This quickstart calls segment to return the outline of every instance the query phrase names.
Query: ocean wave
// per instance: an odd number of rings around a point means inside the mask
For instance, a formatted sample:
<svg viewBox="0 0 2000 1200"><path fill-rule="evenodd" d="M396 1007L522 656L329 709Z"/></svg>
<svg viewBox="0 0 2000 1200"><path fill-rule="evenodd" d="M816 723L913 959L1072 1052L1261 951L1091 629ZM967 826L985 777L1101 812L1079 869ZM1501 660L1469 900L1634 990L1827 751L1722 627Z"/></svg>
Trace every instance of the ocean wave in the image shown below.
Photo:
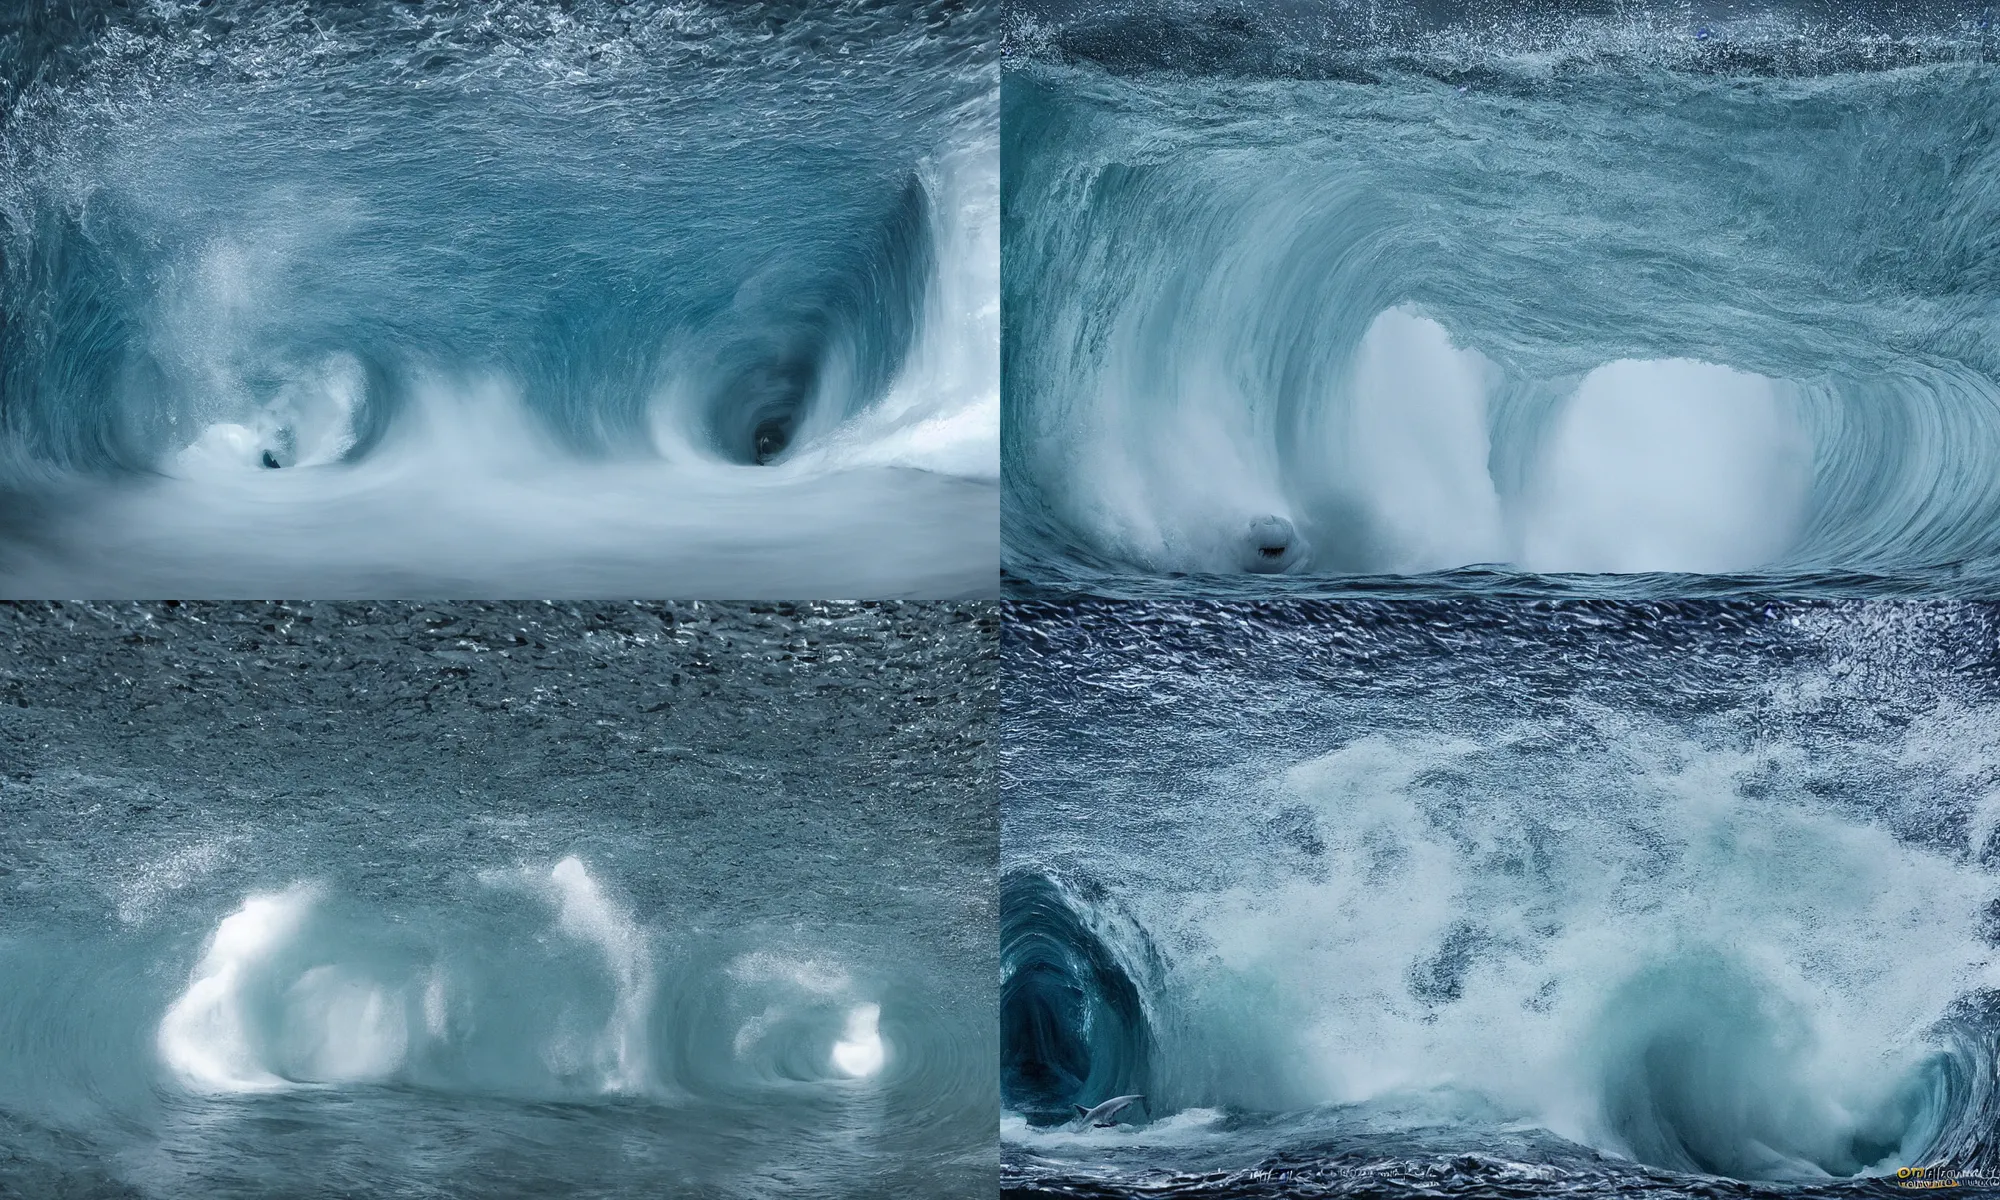
<svg viewBox="0 0 2000 1200"><path fill-rule="evenodd" d="M1588 573L1756 574L1810 590L1837 573L1889 580L1993 574L2000 381L1993 239L2000 170L1988 132L2000 117L1988 32L1975 15L1860 26L1776 11L1703 25L1682 12L1630 5L1623 19L1534 11L1512 19L1351 27L1361 8L1199 17L1145 6L1018 23L1004 94L1008 420L1003 449L1007 570L1014 579L1116 587L1119 574L1227 576L1206 586L1341 591L1349 578L1424 575L1484 564L1526 579ZM1195 54L1174 38L1239 47ZM1259 47L1297 60L1251 62Z"/></svg>
<svg viewBox="0 0 2000 1200"><path fill-rule="evenodd" d="M459 903L389 912L311 881L245 896L186 951L181 932L165 919L144 921L114 936L124 953L85 958L26 933L8 939L15 980L9 1000L15 1108L66 1107L55 1094L135 1106L158 1089L194 1098L304 1089L398 1086L438 1093L605 1102L631 1098L662 1104L756 1105L790 1093L856 1098L869 1089L921 1089L903 1099L917 1108L962 1103L967 1083L983 1074L926 1004L912 972L871 954L722 937L675 949L671 931L648 927L578 858L548 866L487 871Z"/></svg>
<svg viewBox="0 0 2000 1200"><path fill-rule="evenodd" d="M223 1L85 16L28 16L0 58L10 97L0 141L0 482L17 517L1 550L12 591L314 590L355 575L357 592L426 578L543 593L588 561L597 592L705 588L893 594L990 591L997 399L997 91L987 22L951 5L516 4L421 11L388 2L305 7Z"/></svg>
<svg viewBox="0 0 2000 1200"><path fill-rule="evenodd" d="M1993 681L1965 662L1992 635L1989 609L1927 606L1533 606L1460 601L1356 606L1113 605L1027 607L1010 645L1003 916L1003 1134L1009 1185L1048 1195L1367 1195L1402 1186L1452 1195L1775 1194L1876 1187L1881 1177L1919 1168L1975 1186L1996 1168L1993 1129L2000 1050L1994 947ZM1108 1128L1081 1128L1072 1108L1139 1091L1147 1102Z"/></svg>

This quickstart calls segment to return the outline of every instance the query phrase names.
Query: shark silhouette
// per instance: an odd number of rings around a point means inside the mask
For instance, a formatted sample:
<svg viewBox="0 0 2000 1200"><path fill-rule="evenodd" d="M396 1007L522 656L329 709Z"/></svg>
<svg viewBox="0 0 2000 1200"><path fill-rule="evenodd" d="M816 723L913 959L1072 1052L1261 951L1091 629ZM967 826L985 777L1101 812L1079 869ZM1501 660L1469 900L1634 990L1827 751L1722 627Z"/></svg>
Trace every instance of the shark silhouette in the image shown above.
<svg viewBox="0 0 2000 1200"><path fill-rule="evenodd" d="M1075 1121L1081 1126L1104 1128L1116 1125L1119 1113L1134 1103L1144 1104L1145 1096L1138 1094L1115 1097L1102 1102L1094 1107L1088 1108L1080 1104L1073 1105L1079 1113Z"/></svg>

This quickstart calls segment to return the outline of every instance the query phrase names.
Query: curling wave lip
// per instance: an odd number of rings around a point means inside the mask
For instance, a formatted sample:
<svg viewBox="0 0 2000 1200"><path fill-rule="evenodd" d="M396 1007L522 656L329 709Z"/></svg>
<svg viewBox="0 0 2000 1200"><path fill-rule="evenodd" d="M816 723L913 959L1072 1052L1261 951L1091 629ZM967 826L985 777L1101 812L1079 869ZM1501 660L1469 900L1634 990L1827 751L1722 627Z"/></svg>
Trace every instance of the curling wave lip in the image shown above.
<svg viewBox="0 0 2000 1200"><path fill-rule="evenodd" d="M293 1196L327 1188L393 1200L452 1195L677 1195L768 1200L775 1180L812 1196L992 1198L997 1048L990 921L996 880L990 756L997 620L990 604L624 602L372 604L189 602L0 605L8 665L8 760L0 798L0 1196Z"/></svg>
<svg viewBox="0 0 2000 1200"><path fill-rule="evenodd" d="M1231 15L1133 3L1055 9L1020 28L1002 99L1008 221L1004 553L1011 580L1147 595L1465 591L1974 591L2000 576L2000 373L1993 274L2000 152L1981 131L2000 115L1984 38L1943 13L1888 12L1848 29L1794 4L1692 35L1665 6L1627 5L1609 18L1532 5L1501 23L1439 26L1436 6L1387 4L1305 18L1283 7ZM1272 559L1244 527L1271 514L1290 522L1304 552Z"/></svg>
<svg viewBox="0 0 2000 1200"><path fill-rule="evenodd" d="M247 0L166 11L56 14L0 63L0 312L0 590L10 595L394 594L966 596L997 587L998 251L997 81L984 13L843 2L782 18L725 4L570 5L514 0L470 14L368 1L329 9L321 26Z"/></svg>
<svg viewBox="0 0 2000 1200"><path fill-rule="evenodd" d="M2000 622L1992 607L1809 602L1535 605L1471 599L1261 605L1101 601L1020 604L1021 635L1007 641L1003 736L1020 748L1003 780L1001 999L1002 1178L1010 1189L1146 1196L1168 1175L1199 1197L1435 1191L1455 1195L1853 1195L1914 1164L1978 1170L1991 1159L2000 1022L1993 931L1995 807L1980 783L1994 764L1995 679L1963 671ZM1145 1109L1110 1122L1079 1116L1125 1095L1144 1095Z"/></svg>
<svg viewBox="0 0 2000 1200"><path fill-rule="evenodd" d="M641 926L581 860L571 855L550 868L486 874L490 886L536 894L547 906L547 929L584 954L572 965L561 952L543 966L562 964L540 1017L512 1007L483 972L467 972L444 955L412 955L373 922L322 912L328 889L312 883L250 897L218 923L183 989L159 1020L155 1042L161 1060L182 1087L207 1094L243 1094L307 1087L405 1082L443 1091L517 1090L574 1097L629 1096L668 1100L698 1084L653 1043L663 1020L661 987L708 987L697 975L667 982L653 958L658 934ZM730 975L755 993L761 1010L727 1037L736 1070L751 1076L816 1050L842 1077L863 1078L881 1073L887 1057L878 1002L851 1003L855 982L847 970L823 966ZM508 1022L513 1053L480 1028ZM675 1039L716 1040L717 1029L675 1030ZM803 1083L834 1077L821 1070L791 1077ZM769 950L751 957L779 961Z"/></svg>

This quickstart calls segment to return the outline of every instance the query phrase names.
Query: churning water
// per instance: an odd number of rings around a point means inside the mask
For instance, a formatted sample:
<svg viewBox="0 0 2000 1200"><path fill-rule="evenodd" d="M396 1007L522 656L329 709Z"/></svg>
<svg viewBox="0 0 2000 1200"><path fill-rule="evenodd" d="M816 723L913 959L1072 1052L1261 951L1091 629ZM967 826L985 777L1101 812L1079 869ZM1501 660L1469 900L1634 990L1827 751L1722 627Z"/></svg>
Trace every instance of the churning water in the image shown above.
<svg viewBox="0 0 2000 1200"><path fill-rule="evenodd" d="M995 826L991 755L996 632L991 612L940 606L758 611L624 606L405 607L265 606L0 609L0 1102L0 1195L30 1197L778 1197L991 1196L995 1171Z"/></svg>
<svg viewBox="0 0 2000 1200"><path fill-rule="evenodd" d="M991 592L997 555L998 309L997 21L990 7L937 0L816 4L595 0L416 5L399 1L162 0L134 5L9 4L0 18L0 593L166 595L957 595Z"/></svg>
<svg viewBox="0 0 2000 1200"><path fill-rule="evenodd" d="M1014 606L1002 646L1002 1185L1026 1196L1776 1196L1889 1193L1880 1177L1918 1166L1968 1187L1995 1182L1996 1048L2000 1036L2000 610L1936 605L1520 605L1465 600L1379 604ZM1072 1106L1137 1092L1147 1106L1111 1128L1078 1128Z"/></svg>
<svg viewBox="0 0 2000 1200"><path fill-rule="evenodd" d="M1003 97L1007 429L1003 433L1005 564L1011 578L1133 594L1594 589L1873 591L1990 588L2000 569L2000 42L1987 4L1580 4L1071 4L1048 0L1013 20Z"/></svg>

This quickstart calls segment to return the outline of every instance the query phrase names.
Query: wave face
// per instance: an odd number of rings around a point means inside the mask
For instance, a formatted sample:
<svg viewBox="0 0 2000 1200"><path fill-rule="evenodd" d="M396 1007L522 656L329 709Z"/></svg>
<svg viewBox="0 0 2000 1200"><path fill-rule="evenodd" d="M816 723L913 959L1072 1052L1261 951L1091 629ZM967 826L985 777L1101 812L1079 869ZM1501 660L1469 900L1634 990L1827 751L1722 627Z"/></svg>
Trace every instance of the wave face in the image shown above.
<svg viewBox="0 0 2000 1200"><path fill-rule="evenodd" d="M1121 947L1116 940L1121 928L1092 929L1107 907L1088 903L1045 875L1027 873L1008 877L1001 886L1002 1105L1032 1114L1040 1125L1069 1121L1079 1100L1149 1091L1153 1042L1139 971L1156 957L1143 943ZM1138 963L1126 962L1121 950L1138 956Z"/></svg>
<svg viewBox="0 0 2000 1200"><path fill-rule="evenodd" d="M0 1194L97 1200L199 1196L992 1196L995 1182L994 827L990 758L995 621L972 609L830 606L785 615L715 607L358 607L261 605L0 610L10 651L7 771L0 800ZM97 707L104 686L129 687L129 702Z"/></svg>
<svg viewBox="0 0 2000 1200"><path fill-rule="evenodd" d="M1986 651L2000 627L1992 606L1570 602L1538 606L1465 600L1259 606L1160 603L1013 604L1003 658L1002 1000L1003 1186L1025 1196L1874 1195L1904 1167L1978 1187L1996 1170L2000 1023L1996 778L2000 680ZM1147 1109L1110 1128L1079 1129L1068 1106L1143 1092Z"/></svg>
<svg viewBox="0 0 2000 1200"><path fill-rule="evenodd" d="M991 14L951 4L509 3L425 8L384 0L303 6L217 0L197 5L29 6L0 26L0 486L11 514L0 553L8 593L380 595L397 587L460 586L484 594L964 594L994 587L998 406L997 83Z"/></svg>
<svg viewBox="0 0 2000 1200"><path fill-rule="evenodd" d="M1193 573L1228 593L1619 587L1562 576L1611 573L1636 588L1882 591L1987 587L2000 569L2000 356L2000 74L1991 14L1949 6L1734 7L1707 20L1685 5L1477 6L1448 21L1413 3L1334 6L1061 6L1016 20L1004 89L1008 425L1002 437L1006 571L1024 581L1173 595L1189 585L1131 578Z"/></svg>

